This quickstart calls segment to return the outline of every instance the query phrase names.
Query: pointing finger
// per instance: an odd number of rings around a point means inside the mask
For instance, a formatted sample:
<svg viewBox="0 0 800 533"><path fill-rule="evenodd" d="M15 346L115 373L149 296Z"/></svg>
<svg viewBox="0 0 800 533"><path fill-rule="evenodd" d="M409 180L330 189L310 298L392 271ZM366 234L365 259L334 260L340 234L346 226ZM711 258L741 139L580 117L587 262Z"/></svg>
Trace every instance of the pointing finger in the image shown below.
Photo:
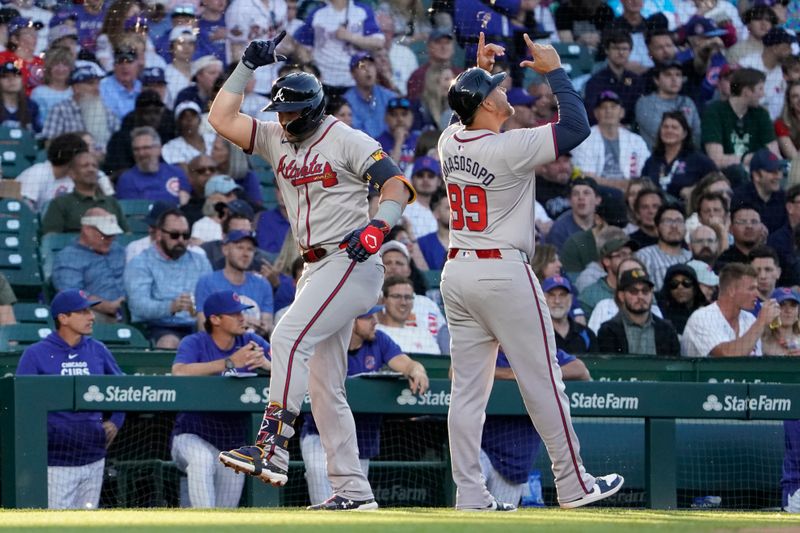
<svg viewBox="0 0 800 533"><path fill-rule="evenodd" d="M525 42L528 47L530 48L534 47L534 44L526 32L523 36Z"/></svg>
<svg viewBox="0 0 800 533"><path fill-rule="evenodd" d="M485 43L485 37L483 32L480 32L479 35L478 45L478 49L479 53L484 49Z"/></svg>
<svg viewBox="0 0 800 533"><path fill-rule="evenodd" d="M281 32L273 41L275 44L276 45L280 43L284 38L286 36L286 32L287 31L283 30Z"/></svg>

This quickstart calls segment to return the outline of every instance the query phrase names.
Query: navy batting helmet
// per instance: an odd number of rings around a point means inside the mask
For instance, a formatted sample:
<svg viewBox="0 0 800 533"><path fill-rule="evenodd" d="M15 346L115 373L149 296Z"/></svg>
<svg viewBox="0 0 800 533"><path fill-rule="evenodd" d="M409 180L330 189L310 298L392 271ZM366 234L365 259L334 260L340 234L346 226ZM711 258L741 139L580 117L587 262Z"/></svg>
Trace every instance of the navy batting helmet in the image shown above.
<svg viewBox="0 0 800 533"><path fill-rule="evenodd" d="M287 132L293 135L301 136L315 129L323 121L325 105L325 98L321 84L315 76L304 72L294 72L279 78L273 82L271 93L271 102L265 107L264 111L286 112L299 111L301 116L285 125Z"/></svg>
<svg viewBox="0 0 800 533"><path fill-rule="evenodd" d="M480 105L489 94L493 90L503 82L507 75L505 72L491 75L481 68L473 67L459 74L450 87L448 93L448 100L450 107L458 116L462 123L469 125Z"/></svg>

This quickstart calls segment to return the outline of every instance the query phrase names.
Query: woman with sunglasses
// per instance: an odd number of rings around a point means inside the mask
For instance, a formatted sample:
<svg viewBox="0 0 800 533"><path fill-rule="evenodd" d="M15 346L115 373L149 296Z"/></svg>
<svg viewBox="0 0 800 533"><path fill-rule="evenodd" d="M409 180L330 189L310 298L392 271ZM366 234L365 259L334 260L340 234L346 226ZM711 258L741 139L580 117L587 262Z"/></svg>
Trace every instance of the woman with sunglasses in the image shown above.
<svg viewBox="0 0 800 533"><path fill-rule="evenodd" d="M709 304L700 288L695 270L684 264L672 265L667 271L661 291L657 295L657 300L664 317L670 321L679 335L681 335L690 316L695 310Z"/></svg>

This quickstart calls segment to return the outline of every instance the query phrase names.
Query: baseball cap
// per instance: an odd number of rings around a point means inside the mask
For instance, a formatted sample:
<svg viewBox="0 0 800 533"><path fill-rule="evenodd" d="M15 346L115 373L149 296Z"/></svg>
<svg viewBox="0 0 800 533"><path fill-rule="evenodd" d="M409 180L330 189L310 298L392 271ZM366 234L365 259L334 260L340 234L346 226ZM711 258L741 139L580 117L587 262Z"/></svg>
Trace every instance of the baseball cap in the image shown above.
<svg viewBox="0 0 800 533"><path fill-rule="evenodd" d="M621 275L618 284L618 290L624 290L638 283L643 283L647 284L651 287L654 287L654 283L650 279L645 270L639 269L634 269L623 272Z"/></svg>
<svg viewBox="0 0 800 533"><path fill-rule="evenodd" d="M233 291L228 290L215 292L208 296L203 305L203 312L206 317L214 315L227 315L240 313L242 311L253 308L255 306L242 304L239 294Z"/></svg>
<svg viewBox="0 0 800 533"><path fill-rule="evenodd" d="M698 282L701 284L714 287L719 285L719 277L713 270L711 266L706 263L699 260L692 260L686 263L686 264L694 270L697 276Z"/></svg>
<svg viewBox="0 0 800 533"><path fill-rule="evenodd" d="M105 235L118 235L124 232L118 224L116 216L112 214L108 215L98 215L84 216L80 219L81 225L91 226L95 228Z"/></svg>
<svg viewBox="0 0 800 533"><path fill-rule="evenodd" d="M198 72L211 65L218 64L221 68L223 65L219 59L212 55L205 55L193 61L191 65L191 78L194 78Z"/></svg>
<svg viewBox="0 0 800 533"><path fill-rule="evenodd" d="M64 23L51 27L48 32L48 46L63 38L69 37L78 38L78 32L76 26L69 24Z"/></svg>
<svg viewBox="0 0 800 533"><path fill-rule="evenodd" d="M781 27L773 27L762 37L762 42L765 47L773 46L781 44L790 44L795 42L796 38Z"/></svg>
<svg viewBox="0 0 800 533"><path fill-rule="evenodd" d="M558 275L559 276L552 276L545 279L542 284L542 288L543 292L548 292L556 288L560 287L565 289L569 292L572 292L572 288L570 283L568 279L562 276Z"/></svg>
<svg viewBox="0 0 800 533"><path fill-rule="evenodd" d="M618 230L623 234L619 236L613 236L604 242L598 251L598 257L601 258L607 257L612 254L625 247L629 247L633 251L638 249L637 243L628 237L621 228L613 227L608 229L613 229ZM614 231L612 235L617 234Z"/></svg>
<svg viewBox="0 0 800 533"><path fill-rule="evenodd" d="M362 52L356 54L351 57L350 64L350 70L352 70L359 66L362 61L366 61L375 62L373 56L366 52Z"/></svg>
<svg viewBox="0 0 800 533"><path fill-rule="evenodd" d="M0 66L0 75L8 74L12 74L19 75L21 71L16 65L14 61L7 61Z"/></svg>
<svg viewBox="0 0 800 533"><path fill-rule="evenodd" d="M153 90L147 89L141 92L137 97L135 103L135 108L140 109L148 107L164 107L164 103L158 93Z"/></svg>
<svg viewBox="0 0 800 533"><path fill-rule="evenodd" d="M439 162L431 157L427 156L422 156L415 160L412 172L412 176L422 171L427 170L433 173L438 176L441 176L441 166Z"/></svg>
<svg viewBox="0 0 800 533"><path fill-rule="evenodd" d="M8 24L8 34L10 35L25 28L32 28L36 30L41 30L44 26L43 22L38 21L34 21L29 18L24 17L16 17L10 20Z"/></svg>
<svg viewBox="0 0 800 533"><path fill-rule="evenodd" d="M101 303L100 299L96 301L91 301L87 299L86 294L83 290L73 289L70 289L59 292L53 299L50 307L52 316L56 317L60 314L65 314L86 309Z"/></svg>
<svg viewBox="0 0 800 533"><path fill-rule="evenodd" d="M569 184L570 190L574 187L580 185L587 186L593 189L597 193L599 192L598 185L595 179L589 177L579 176L570 180ZM560 154L563 155L572 155L570 154Z"/></svg>
<svg viewBox="0 0 800 533"><path fill-rule="evenodd" d="M800 304L800 297L789 287L779 287L774 290L770 298L776 299L779 304L784 302L790 300L794 301Z"/></svg>
<svg viewBox="0 0 800 533"><path fill-rule="evenodd" d="M608 101L613 102L622 106L622 102L620 96L616 92L609 90L605 90L600 93L596 102L595 107L599 107L603 103Z"/></svg>
<svg viewBox="0 0 800 533"><path fill-rule="evenodd" d="M402 243L395 240L390 241L386 242L381 246L380 251L382 255L387 252L392 251L396 251L402 253L406 258L410 260L410 254L407 247Z"/></svg>
<svg viewBox="0 0 800 533"><path fill-rule="evenodd" d="M136 61L137 57L136 51L130 48L120 48L115 51L114 56L114 60L115 64L120 63L128 63Z"/></svg>
<svg viewBox="0 0 800 533"><path fill-rule="evenodd" d="M7 6L3 6L0 10L0 24L8 24L12 20L20 16L19 10Z"/></svg>
<svg viewBox="0 0 800 533"><path fill-rule="evenodd" d="M778 171L784 169L784 161L767 148L761 148L753 156L751 160L750 167L751 172L763 170L770 172Z"/></svg>
<svg viewBox="0 0 800 533"><path fill-rule="evenodd" d="M246 239L250 239L255 246L257 243L255 233L250 231L240 230L234 230L229 232L223 241L223 244L238 242Z"/></svg>
<svg viewBox="0 0 800 533"><path fill-rule="evenodd" d="M80 83L104 78L106 74L98 64L90 61L77 61L75 67L70 76L70 84Z"/></svg>
<svg viewBox="0 0 800 533"><path fill-rule="evenodd" d="M166 212L168 210L175 208L175 204L162 201L155 201L150 207L148 214L143 219L146 224L150 227L157 227L158 220L162 213Z"/></svg>
<svg viewBox="0 0 800 533"><path fill-rule="evenodd" d="M384 306L382 305L375 305L370 309L366 312L362 314L357 316L357 318L366 318L376 313L380 312L384 310Z"/></svg>
<svg viewBox="0 0 800 533"><path fill-rule="evenodd" d="M513 106L516 105L525 106L529 106L533 104L536 100L533 96L528 93L524 88L515 87L507 92L507 99L509 104Z"/></svg>
<svg viewBox="0 0 800 533"><path fill-rule="evenodd" d="M672 60L662 63L656 63L653 68L654 74L659 74L668 70L672 69L676 69L682 71L682 63L676 60Z"/></svg>
<svg viewBox="0 0 800 533"><path fill-rule="evenodd" d="M191 110L195 112L199 115L201 115L202 111L199 105L195 101L191 100L184 100L175 107L174 116L176 119L179 118L182 113L187 110Z"/></svg>
<svg viewBox="0 0 800 533"><path fill-rule="evenodd" d="M428 42L433 42L437 40L442 38L446 38L454 41L454 36L451 32L444 30L439 29L435 29L430 33L428 38Z"/></svg>
<svg viewBox="0 0 800 533"><path fill-rule="evenodd" d="M180 25L173 28L170 32L169 37L169 41L184 40L194 42L196 41L196 36L194 30L191 26L185 25Z"/></svg>
<svg viewBox="0 0 800 533"><path fill-rule="evenodd" d="M610 225L623 228L628 224L627 213L627 207L622 196L608 190L601 190L600 195L603 201L597 207L595 213Z"/></svg>
<svg viewBox="0 0 800 533"><path fill-rule="evenodd" d="M185 16L196 17L196 13L194 5L190 4L184 4L180 5L176 5L171 13L171 17L181 16Z"/></svg>
<svg viewBox="0 0 800 533"><path fill-rule="evenodd" d="M255 216L254 212L251 206L245 201L240 199L236 199L226 204L229 212L244 216L252 221Z"/></svg>
<svg viewBox="0 0 800 533"><path fill-rule="evenodd" d="M410 100L405 97L398 97L396 98L392 98L388 101L387 106L387 111L395 109L403 109L410 110L411 106Z"/></svg>
<svg viewBox="0 0 800 533"><path fill-rule="evenodd" d="M718 27L711 19L697 15L695 15L682 27L686 37L696 36L709 37L714 37L726 35L727 31Z"/></svg>
<svg viewBox="0 0 800 533"><path fill-rule="evenodd" d="M205 184L204 193L206 197L213 195L211 194L220 193L226 195L237 189L241 188L235 181L233 178L227 175L218 174L209 179Z"/></svg>
<svg viewBox="0 0 800 533"><path fill-rule="evenodd" d="M124 31L147 32L149 24L148 18L139 15L135 15L130 17L125 20L124 25Z"/></svg>
<svg viewBox="0 0 800 533"><path fill-rule="evenodd" d="M143 70L142 75L142 83L146 85L159 84L166 84L165 74L165 70L160 67L148 67Z"/></svg>

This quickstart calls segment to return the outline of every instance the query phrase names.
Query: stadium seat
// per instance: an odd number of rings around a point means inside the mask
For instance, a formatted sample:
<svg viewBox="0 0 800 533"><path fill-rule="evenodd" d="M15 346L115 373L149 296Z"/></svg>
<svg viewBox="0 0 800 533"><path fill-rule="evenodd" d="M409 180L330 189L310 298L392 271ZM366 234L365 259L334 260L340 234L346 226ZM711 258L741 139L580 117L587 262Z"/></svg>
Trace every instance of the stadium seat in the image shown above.
<svg viewBox="0 0 800 533"><path fill-rule="evenodd" d="M48 306L38 303L18 302L13 305L13 309L17 322L22 323L44 324L52 326L53 324L52 318Z"/></svg>
<svg viewBox="0 0 800 533"><path fill-rule="evenodd" d="M423 272L424 277L427 283L429 289L438 289L440 286L442 270L429 270Z"/></svg>
<svg viewBox="0 0 800 533"><path fill-rule="evenodd" d="M148 215L153 203L151 200L135 199L124 199L119 201L120 206L124 215L129 218L132 217L144 217Z"/></svg>
<svg viewBox="0 0 800 533"><path fill-rule="evenodd" d="M261 188L262 194L262 198L265 209L271 209L277 205L276 192L276 187L271 184L267 185L262 184Z"/></svg>
<svg viewBox="0 0 800 533"><path fill-rule="evenodd" d="M29 300L36 299L41 291L42 285L42 279L39 267L39 263L34 251L30 249L26 250L4 250L0 249L0 272L5 276L12 287L17 297L23 300Z"/></svg>
<svg viewBox="0 0 800 533"><path fill-rule="evenodd" d="M76 233L49 233L43 237L39 249L39 253L42 269L42 273L44 280L49 282L52 272L55 255L78 237Z"/></svg>
<svg viewBox="0 0 800 533"><path fill-rule="evenodd" d="M574 43L566 43L554 42L552 44L561 58L563 68L570 78L576 78L591 73L594 64L594 60L591 53L587 47Z"/></svg>
<svg viewBox="0 0 800 533"><path fill-rule="evenodd" d="M37 237L38 225L38 220L36 215L23 200L12 199L0 199L0 235L15 235L25 239L33 240Z"/></svg>
<svg viewBox="0 0 800 533"><path fill-rule="evenodd" d="M37 143L32 133L25 129L18 128L0 127L0 160L2 163L2 173L4 178L16 178L21 172L29 167L36 160L37 154Z"/></svg>
<svg viewBox="0 0 800 533"><path fill-rule="evenodd" d="M27 347L41 340L51 333L52 329L48 326L43 324L35 324L19 323L21 324L7 325L0 328L0 352L21 351Z"/></svg>
<svg viewBox="0 0 800 533"><path fill-rule="evenodd" d="M96 322L94 325L92 336L97 340L102 342L111 348L116 348L123 347L127 348L144 349L150 347L150 343L140 331L132 325L124 324L109 324Z"/></svg>

